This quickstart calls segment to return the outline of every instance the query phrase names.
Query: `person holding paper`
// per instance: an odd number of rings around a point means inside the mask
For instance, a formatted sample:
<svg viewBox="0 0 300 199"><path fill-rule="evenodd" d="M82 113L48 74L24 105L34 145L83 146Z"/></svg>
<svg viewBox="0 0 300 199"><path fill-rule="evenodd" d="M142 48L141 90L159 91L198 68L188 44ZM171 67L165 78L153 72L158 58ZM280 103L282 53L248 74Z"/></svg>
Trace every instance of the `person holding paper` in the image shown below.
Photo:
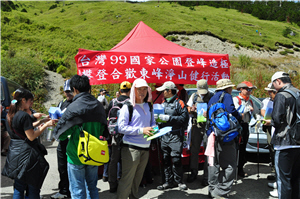
<svg viewBox="0 0 300 199"><path fill-rule="evenodd" d="M240 144L239 158L238 169L238 175L241 177L248 177L248 174L244 172L243 167L244 165L247 161L245 156L246 152L246 147L249 137L249 123L251 119L252 115L254 115L259 114L259 110L257 106L253 102L250 98L253 89L254 89L258 88L252 84L252 83L248 81L244 81L237 85L237 90L240 91L239 95L233 98L233 101L236 109L239 109L240 106L245 106L244 110L242 114L243 118L241 122L240 123L243 129L242 132L242 141Z"/></svg>
<svg viewBox="0 0 300 199"><path fill-rule="evenodd" d="M288 92L285 90L289 90L295 93L299 93L300 90L294 87L291 80L289 74L281 71L277 72L272 76L271 81L277 93L274 99L274 103L273 107L271 124L275 129L271 142L274 146L275 152L275 166L277 177L277 188L278 192L270 192L270 196L278 196L279 199L289 199L300 198L300 175L299 171L300 165L300 146L296 144L291 135L289 129L294 125L297 120L297 114L296 103L296 99Z"/></svg>
<svg viewBox="0 0 300 199"><path fill-rule="evenodd" d="M264 89L268 92L269 98L265 98L262 102L261 115L264 116L263 127L263 131L266 132L267 136L268 146L270 153L270 161L273 172L274 172L274 156L275 154L273 146L269 143L271 143L272 134L271 136L271 115L273 108L273 101L277 92L272 84L273 83L269 83L267 87ZM275 175L270 175L266 177L270 180L275 180Z"/></svg>
<svg viewBox="0 0 300 199"><path fill-rule="evenodd" d="M163 159L165 179L165 183L157 187L158 190L163 190L171 188L178 186L180 190L186 190L187 186L182 182L183 176L183 171L181 161L181 156L183 148L183 144L184 132L187 127L189 119L189 115L185 104L182 100L178 99L177 93L177 89L174 83L170 81L167 81L160 87L155 90L159 91L163 91L164 96L165 100L163 103L164 107L164 114L156 115L155 118L159 117L159 119L165 122L159 125L160 129L167 126L172 126L172 129L173 130L160 137L161 143L161 147L163 155Z"/></svg>
<svg viewBox="0 0 300 199"><path fill-rule="evenodd" d="M68 138L64 140L59 140L59 143L57 147L57 159L59 176L60 180L58 186L59 192L58 192L50 197L53 199L64 198L69 198L71 197L69 189L69 184L67 166L67 157L66 150L69 140ZM66 80L63 87L64 91L64 94L66 98L61 101L57 106L63 113L71 103L73 99L73 92L71 92L70 84L70 80Z"/></svg>
<svg viewBox="0 0 300 199"><path fill-rule="evenodd" d="M143 177L144 171L146 167L147 163L149 159L149 154L150 142L143 135L153 135L152 131L154 126L156 125L153 114L150 110L150 105L152 100L151 89L147 83L144 79L136 79L133 83L131 88L130 95L130 102L132 103L133 109L132 118L129 123L129 112L128 105L124 104L121 109L118 120L118 132L124 134L123 140L123 144L121 149L122 169L122 176L118 186L117 195L117 199L139 198L138 193L138 189Z"/></svg>
<svg viewBox="0 0 300 199"><path fill-rule="evenodd" d="M201 110L201 116L206 119L207 105L210 99L213 95L213 93L208 91L208 87L207 80L202 79L197 82L197 92L192 94L188 101L187 106L188 111L192 119L191 140L191 144L190 169L191 173L186 181L190 183L197 179L198 171L198 164L199 166L198 158L201 145L202 141L204 141L204 148L206 145L207 137L205 132L206 120L200 121L199 123L197 120L198 114ZM207 167L207 163L205 160L204 167L204 173L202 181L203 187L208 185ZM206 105L206 109L197 110L197 106L201 107L201 105Z"/></svg>

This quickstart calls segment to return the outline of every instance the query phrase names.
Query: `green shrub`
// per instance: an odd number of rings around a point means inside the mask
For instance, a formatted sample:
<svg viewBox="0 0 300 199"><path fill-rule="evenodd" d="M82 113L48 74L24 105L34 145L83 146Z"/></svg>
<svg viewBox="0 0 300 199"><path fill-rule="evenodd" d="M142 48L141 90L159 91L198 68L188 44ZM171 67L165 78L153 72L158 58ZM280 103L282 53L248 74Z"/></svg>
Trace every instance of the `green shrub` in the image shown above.
<svg viewBox="0 0 300 199"><path fill-rule="evenodd" d="M298 51L299 53L300 49L295 47L296 48L293 48L294 51Z"/></svg>
<svg viewBox="0 0 300 199"><path fill-rule="evenodd" d="M186 46L186 43L183 43L180 45L185 46Z"/></svg>
<svg viewBox="0 0 300 199"><path fill-rule="evenodd" d="M43 66L37 59L29 57L3 57L1 61L1 69L2 75L18 83L25 88L30 90L33 91L39 88L43 88L44 67Z"/></svg>
<svg viewBox="0 0 300 199"><path fill-rule="evenodd" d="M9 48L10 47L6 44L3 44L2 46L2 50L3 50L7 51Z"/></svg>
<svg viewBox="0 0 300 199"><path fill-rule="evenodd" d="M294 51L290 49L285 49L286 52L292 54L294 54Z"/></svg>
<svg viewBox="0 0 300 199"><path fill-rule="evenodd" d="M60 74L65 72L67 69L65 66L61 65L56 69L56 72Z"/></svg>
<svg viewBox="0 0 300 199"><path fill-rule="evenodd" d="M235 48L240 49L239 44L235 44Z"/></svg>
<svg viewBox="0 0 300 199"><path fill-rule="evenodd" d="M10 22L10 19L8 17L4 17L3 19L3 23L6 24Z"/></svg>
<svg viewBox="0 0 300 199"><path fill-rule="evenodd" d="M24 8L20 11L22 12L26 12L27 14L27 10Z"/></svg>
<svg viewBox="0 0 300 199"><path fill-rule="evenodd" d="M196 43L201 43L201 41L197 40L196 39Z"/></svg>
<svg viewBox="0 0 300 199"><path fill-rule="evenodd" d="M49 10L57 8L57 4L52 5L50 6Z"/></svg>
<svg viewBox="0 0 300 199"><path fill-rule="evenodd" d="M195 11L195 7L194 6L190 6L189 9L193 11Z"/></svg>
<svg viewBox="0 0 300 199"><path fill-rule="evenodd" d="M63 9L60 11L61 13L65 12L65 9Z"/></svg>
<svg viewBox="0 0 300 199"><path fill-rule="evenodd" d="M284 37L288 37L288 36L291 32L292 31L291 28L287 27L286 26L284 30L283 30L282 34Z"/></svg>
<svg viewBox="0 0 300 199"><path fill-rule="evenodd" d="M248 68L251 64L252 60L251 59L248 55L239 55L239 63L240 67L244 68Z"/></svg>
<svg viewBox="0 0 300 199"><path fill-rule="evenodd" d="M285 51L280 51L279 53L282 55L287 55L287 52Z"/></svg>
<svg viewBox="0 0 300 199"><path fill-rule="evenodd" d="M9 58L13 58L14 57L16 53L15 49L11 48L9 48L7 54Z"/></svg>
<svg viewBox="0 0 300 199"><path fill-rule="evenodd" d="M178 36L176 36L170 35L166 37L167 40L175 42L173 41L179 41Z"/></svg>
<svg viewBox="0 0 300 199"><path fill-rule="evenodd" d="M202 17L204 18L202 19L206 21L208 19L206 17Z"/></svg>
<svg viewBox="0 0 300 199"><path fill-rule="evenodd" d="M52 72L56 72L57 68L61 65L65 65L63 60L61 59L55 59L49 58L51 59L45 60L44 61L47 65L49 70L54 71Z"/></svg>
<svg viewBox="0 0 300 199"><path fill-rule="evenodd" d="M184 40L190 40L190 38L189 37L185 37Z"/></svg>

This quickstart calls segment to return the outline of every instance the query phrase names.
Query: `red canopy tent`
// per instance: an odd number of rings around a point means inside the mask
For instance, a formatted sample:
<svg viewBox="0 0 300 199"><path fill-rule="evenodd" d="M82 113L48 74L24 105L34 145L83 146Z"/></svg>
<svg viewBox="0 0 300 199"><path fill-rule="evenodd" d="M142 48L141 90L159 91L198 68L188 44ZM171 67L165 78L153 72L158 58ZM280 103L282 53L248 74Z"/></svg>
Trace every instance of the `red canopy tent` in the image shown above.
<svg viewBox="0 0 300 199"><path fill-rule="evenodd" d="M118 83L125 81L133 82L137 78L143 78L149 83L162 83L166 81L172 81L176 84L195 84L198 79L207 79L209 85L215 85L219 79L230 78L230 63L228 54L219 54L209 53L188 49L169 41L141 21L130 32L123 40L110 50L106 51L95 51L83 49L79 49L79 51L75 58L79 75L85 75L89 77L91 85Z"/></svg>

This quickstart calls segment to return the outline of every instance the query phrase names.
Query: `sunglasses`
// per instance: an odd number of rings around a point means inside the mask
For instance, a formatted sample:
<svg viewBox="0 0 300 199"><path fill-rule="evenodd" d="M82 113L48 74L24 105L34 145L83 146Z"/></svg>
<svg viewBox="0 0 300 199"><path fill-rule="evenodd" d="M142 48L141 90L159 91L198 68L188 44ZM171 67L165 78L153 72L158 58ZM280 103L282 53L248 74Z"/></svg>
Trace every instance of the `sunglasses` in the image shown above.
<svg viewBox="0 0 300 199"><path fill-rule="evenodd" d="M248 91L249 92L253 91L252 90L251 88L242 88Z"/></svg>

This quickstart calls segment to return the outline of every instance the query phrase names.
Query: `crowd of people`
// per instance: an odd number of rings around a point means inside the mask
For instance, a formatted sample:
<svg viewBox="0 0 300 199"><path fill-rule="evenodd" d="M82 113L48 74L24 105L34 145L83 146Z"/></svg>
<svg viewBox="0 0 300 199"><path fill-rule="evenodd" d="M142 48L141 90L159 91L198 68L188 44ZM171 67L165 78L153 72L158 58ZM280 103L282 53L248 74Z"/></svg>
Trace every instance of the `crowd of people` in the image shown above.
<svg viewBox="0 0 300 199"><path fill-rule="evenodd" d="M98 176L109 183L109 191L117 194L117 199L139 198L138 191L145 175L149 174L149 154L151 141L147 141L147 137L154 135L156 128L162 129L168 127L172 127L169 131L158 138L161 155L163 183L156 188L162 191L177 187L183 191L188 189L188 185L183 181L183 168L181 159L183 150L184 133L190 121L191 128L189 135L191 139L188 184L197 180L199 167L198 156L202 142L205 150L204 172L201 185L208 186L208 196L212 198L228 198L234 182L238 176L245 179L248 175L243 168L246 162L246 147L249 136L249 123L252 117L258 119L264 116L270 106L273 110L271 119L267 118L262 119L263 129L267 133L270 155L270 164L275 172L267 178L276 181L267 185L275 189L270 192L270 196L286 199L300 198L300 175L298 171L300 167L300 145L297 145L289 134L289 129L296 121L296 99L289 91L300 94L299 90L293 86L288 73L282 72L276 72L265 89L268 93L269 97L262 102L262 107L257 107L250 97L255 86L250 81L244 81L235 86L240 95L234 97L231 95L234 85L229 78L217 80L215 93L209 91L207 82L204 78L196 82L197 91L188 98L187 93L182 84L177 85L171 81L156 85L153 92L145 79L136 79L132 84L126 81L122 82L115 98L108 102L106 98L107 90L101 89L97 100L91 93L91 87L88 77L76 75L66 81L63 88L65 97L57 106L63 113L62 117L58 119L52 119L44 114L35 112L31 107L33 103L34 97L30 91L22 88L15 91L7 117L8 132L10 139L10 144L7 150L7 160L1 175L14 179L14 193L13 198L24 198L24 194L31 199L40 198L40 191L49 168L49 164L44 157L47 153L46 149L39 143L38 138L47 127L55 126L53 133L55 139L59 141L57 149L58 174L59 178L58 192L50 198L88 198L95 199L99 198L97 186ZM98 166L87 165L78 160L77 149L80 133L82 129L99 139L108 140L110 161L104 165L103 173L99 173ZM222 103L230 116L235 118L242 128L233 138L226 142L219 139L208 110L217 103ZM208 109L204 111L203 115L207 121L199 121L197 108L199 104L206 104ZM162 114L154 113L153 103L160 103L164 110Z"/></svg>

